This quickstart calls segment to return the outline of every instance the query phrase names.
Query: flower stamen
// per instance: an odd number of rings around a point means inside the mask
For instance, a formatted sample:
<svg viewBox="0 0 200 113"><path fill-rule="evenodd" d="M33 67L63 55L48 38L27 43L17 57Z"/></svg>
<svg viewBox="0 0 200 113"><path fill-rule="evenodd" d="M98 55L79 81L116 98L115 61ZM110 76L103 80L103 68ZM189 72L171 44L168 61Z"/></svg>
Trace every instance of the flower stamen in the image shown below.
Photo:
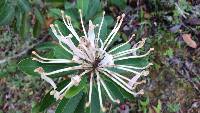
<svg viewBox="0 0 200 113"><path fill-rule="evenodd" d="M118 26L115 28L114 28L112 36L111 36L106 44L104 44L104 50L108 49L107 48L110 44L114 38L118 31L122 23L125 16L125 14L122 14L121 19Z"/></svg>
<svg viewBox="0 0 200 113"><path fill-rule="evenodd" d="M106 110L107 109L103 106L102 99L101 89L100 82L100 78L99 73L96 69L95 72L97 76L97 84L99 97L100 106L102 111L105 112Z"/></svg>
<svg viewBox="0 0 200 113"><path fill-rule="evenodd" d="M84 26L82 13L81 9L79 9L79 11L81 22L82 27L86 40L87 38L87 34Z"/></svg>
<svg viewBox="0 0 200 113"><path fill-rule="evenodd" d="M67 16L65 16L64 11L61 11L63 21L65 25L68 29L75 37L80 43L80 39L78 35L75 31L71 23L71 19ZM67 22L65 21L67 20ZM66 20L65 19L66 17Z"/></svg>
<svg viewBox="0 0 200 113"><path fill-rule="evenodd" d="M94 73L92 71L90 77L89 90L89 100L86 104L86 108L87 106L88 108L91 102L92 95L93 83L93 77Z"/></svg>
<svg viewBox="0 0 200 113"><path fill-rule="evenodd" d="M114 58L114 61L125 60L125 59L134 58L141 58L146 56L150 54L150 52L154 50L154 48L150 48L150 50L146 53L142 55L134 56L122 57L118 58Z"/></svg>
<svg viewBox="0 0 200 113"><path fill-rule="evenodd" d="M96 45L98 45L98 42L100 38L100 34L103 23L105 14L105 11L103 11L103 14L101 22L99 28L98 32L97 36L98 34L97 39L97 44ZM97 47L98 47L99 46L97 46Z"/></svg>
<svg viewBox="0 0 200 113"><path fill-rule="evenodd" d="M101 72L113 81L121 87L126 91L134 96L137 96L137 93L134 92L127 88L119 82L114 78L110 76L110 75L105 72L101 70L100 72Z"/></svg>

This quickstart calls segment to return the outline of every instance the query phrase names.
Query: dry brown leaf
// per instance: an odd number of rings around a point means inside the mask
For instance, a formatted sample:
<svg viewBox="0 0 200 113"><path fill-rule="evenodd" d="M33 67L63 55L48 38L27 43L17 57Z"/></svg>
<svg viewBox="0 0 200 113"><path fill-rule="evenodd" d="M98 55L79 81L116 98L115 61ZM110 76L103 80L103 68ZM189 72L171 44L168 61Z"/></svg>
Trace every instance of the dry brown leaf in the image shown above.
<svg viewBox="0 0 200 113"><path fill-rule="evenodd" d="M195 41L193 40L192 40L191 36L192 38L191 34L183 34L182 36L184 41L185 41L188 46L193 48L197 48L197 45Z"/></svg>
<svg viewBox="0 0 200 113"><path fill-rule="evenodd" d="M150 19L151 18L151 14L147 12L144 12L144 18L146 19Z"/></svg>

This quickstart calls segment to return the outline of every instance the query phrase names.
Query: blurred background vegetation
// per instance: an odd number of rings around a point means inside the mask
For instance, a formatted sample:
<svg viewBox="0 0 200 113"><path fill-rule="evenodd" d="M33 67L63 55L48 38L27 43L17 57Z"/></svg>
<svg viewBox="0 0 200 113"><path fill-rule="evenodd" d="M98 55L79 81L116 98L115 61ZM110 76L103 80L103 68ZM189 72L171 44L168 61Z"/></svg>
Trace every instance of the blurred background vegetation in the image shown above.
<svg viewBox="0 0 200 113"><path fill-rule="evenodd" d="M200 50L199 46L200 38L200 0L114 0L0 0L0 86L0 113L29 113L34 105L41 100L41 97L47 92L48 86L42 82L39 78L33 78L25 75L18 70L17 63L23 58L30 56L31 51L42 43L44 42L53 41L49 31L49 25L52 23L56 23L63 27L63 25L59 19L60 15L60 10L65 10L66 13L71 16L76 29L80 29L80 24L79 20L78 9L82 9L85 22L92 20L96 23L100 22L103 9L106 13L106 21L103 26L103 33L102 37L109 33L118 15L125 13L126 15L125 20L117 36L119 37L117 41L122 42L128 40L132 34L136 34L132 45L143 38L147 38L146 48L153 47L156 49L149 59L154 63L154 66L150 68L150 75L147 84L143 86L146 94L136 99L122 104L109 107L113 112L128 113L161 113L200 113ZM54 107L52 107L47 110L48 113L54 113Z"/></svg>

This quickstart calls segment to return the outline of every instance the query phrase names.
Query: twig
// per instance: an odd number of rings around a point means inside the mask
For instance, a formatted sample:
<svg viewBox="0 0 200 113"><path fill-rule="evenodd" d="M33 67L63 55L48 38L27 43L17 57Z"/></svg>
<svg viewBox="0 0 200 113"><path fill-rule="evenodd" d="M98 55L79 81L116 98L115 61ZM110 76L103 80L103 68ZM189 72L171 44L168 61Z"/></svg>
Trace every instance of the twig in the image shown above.
<svg viewBox="0 0 200 113"><path fill-rule="evenodd" d="M109 113L111 113L112 107L112 103L109 109Z"/></svg>
<svg viewBox="0 0 200 113"><path fill-rule="evenodd" d="M37 45L45 41L45 38L46 40L49 35L45 35L44 37L43 35L43 38L37 42L29 46L28 46L30 42L28 42L28 45L26 42L26 46L22 49L23 51L19 53L14 55L0 60L0 65L7 62L8 61L12 59L15 59L21 57L25 54L31 49Z"/></svg>

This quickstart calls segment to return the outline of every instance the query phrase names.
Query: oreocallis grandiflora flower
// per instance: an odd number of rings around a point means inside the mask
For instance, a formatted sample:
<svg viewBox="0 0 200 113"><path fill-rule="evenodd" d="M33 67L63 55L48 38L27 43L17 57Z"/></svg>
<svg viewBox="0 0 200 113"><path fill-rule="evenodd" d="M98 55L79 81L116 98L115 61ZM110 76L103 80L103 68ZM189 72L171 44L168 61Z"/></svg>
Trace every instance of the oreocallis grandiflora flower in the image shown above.
<svg viewBox="0 0 200 113"><path fill-rule="evenodd" d="M105 12L103 12L103 16L101 21L98 25L94 25L90 19L89 26L87 32L84 26L81 9L79 10L81 22L82 29L84 34L83 36L79 36L75 30L72 24L70 16L65 15L63 11L61 11L63 21L68 30L72 33L66 36L61 32L60 28L56 25L51 24L50 26L53 33L57 38L59 42L60 46L66 50L66 52L70 53L73 57L72 59L53 59L45 58L39 55L35 51L31 52L36 56L32 59L41 63L61 63L65 64L76 63L76 66L69 67L57 70L51 72L47 72L41 67L36 68L34 71L39 73L43 79L51 85L54 89L49 93L52 95L58 100L63 98L65 94L71 87L78 86L83 76L87 76L89 83L89 93L88 91L89 96L88 101L86 104L87 108L91 102L91 97L93 88L93 84L96 83L98 91L98 96L100 104L102 111L105 111L105 107L103 106L102 97L102 93L101 88L104 88L108 96L112 101L116 103L120 103L119 99L113 97L107 87L102 77L105 76L114 82L121 87L126 91L131 94L135 96L139 95L144 93L143 89L139 91L134 91L137 85L145 83L145 80L138 80L143 76L147 76L149 72L144 70L153 64L151 63L143 67L136 67L129 65L122 65L115 62L128 59L140 58L145 57L154 49L152 48L144 54L140 55L137 55L137 50L143 47L144 43L145 43L145 39L143 39L137 43L131 48L123 51L118 51L118 49L122 47L128 45L131 39L124 43L113 48L111 48L111 43L121 26L124 18L126 14L123 14L117 18L117 21L113 29L103 42L101 35L101 29L103 25ZM80 74L76 74L71 76L71 80L69 84L65 86L62 90L58 91L57 86L53 80L48 76L55 74L63 72L71 71L73 70L79 70ZM119 70L126 71L133 74L132 78L125 76L114 71L109 69L111 67ZM73 42L72 39L73 38L78 41L78 45ZM99 29L96 35L94 29Z"/></svg>

